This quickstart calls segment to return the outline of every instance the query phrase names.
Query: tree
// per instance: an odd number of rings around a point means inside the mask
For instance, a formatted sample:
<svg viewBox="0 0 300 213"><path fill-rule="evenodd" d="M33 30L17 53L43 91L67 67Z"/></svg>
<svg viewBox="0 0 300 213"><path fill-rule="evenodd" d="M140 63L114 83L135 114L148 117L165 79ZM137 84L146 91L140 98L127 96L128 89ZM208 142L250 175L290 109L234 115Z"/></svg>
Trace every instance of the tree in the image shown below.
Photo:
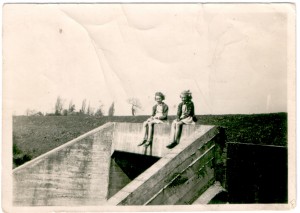
<svg viewBox="0 0 300 213"><path fill-rule="evenodd" d="M102 117L104 115L103 110L103 105L101 101L100 100L100 104L98 108L95 113L95 116L98 117Z"/></svg>
<svg viewBox="0 0 300 213"><path fill-rule="evenodd" d="M92 116L94 114L94 110L90 105L90 101L89 103L86 114Z"/></svg>
<svg viewBox="0 0 300 213"><path fill-rule="evenodd" d="M81 114L85 114L86 112L86 100L85 98L82 102L82 104L80 112Z"/></svg>
<svg viewBox="0 0 300 213"><path fill-rule="evenodd" d="M63 101L60 96L58 96L55 104L55 113L53 114L57 115L61 115L63 107Z"/></svg>
<svg viewBox="0 0 300 213"><path fill-rule="evenodd" d="M72 99L69 104L68 113L69 114L71 114L75 112L75 103L74 105Z"/></svg>
<svg viewBox="0 0 300 213"><path fill-rule="evenodd" d="M129 98L127 101L131 106L131 111L133 116L135 116L137 111L143 108L142 107L142 106L139 100L140 99L135 98L131 97L133 98Z"/></svg>
<svg viewBox="0 0 300 213"><path fill-rule="evenodd" d="M114 104L114 103L113 101L110 107L108 112L108 116L113 116L115 111Z"/></svg>

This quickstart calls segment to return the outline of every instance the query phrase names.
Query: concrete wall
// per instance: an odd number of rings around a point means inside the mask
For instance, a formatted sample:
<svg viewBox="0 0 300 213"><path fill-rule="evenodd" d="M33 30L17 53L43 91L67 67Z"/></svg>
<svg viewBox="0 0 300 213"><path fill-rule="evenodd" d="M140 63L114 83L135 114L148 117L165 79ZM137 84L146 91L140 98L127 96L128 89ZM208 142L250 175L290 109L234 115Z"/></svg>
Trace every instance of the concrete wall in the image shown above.
<svg viewBox="0 0 300 213"><path fill-rule="evenodd" d="M216 180L216 173L214 169L216 161L215 157L219 155L220 129L214 126L196 125L184 126L180 144L171 150L165 147L169 141L170 124L155 125L153 146L149 147L151 152L145 152L145 148L136 146L140 141L142 124L114 123L108 123L41 156L13 170L13 203L17 206L42 206L61 205L67 206L86 205L139 205L182 204L191 203ZM139 176L131 177L131 172L119 178L125 183L132 181L122 189L122 185L115 187L114 181L119 181L117 177L109 182L109 175L117 175L124 165L115 165L116 161L111 162L114 166L110 168L111 156L116 150L123 152L130 152L143 157L144 156L162 157L148 169L144 168ZM113 187L110 192L107 187ZM108 196L112 196L108 201Z"/></svg>
<svg viewBox="0 0 300 213"><path fill-rule="evenodd" d="M215 181L215 175L214 166L217 147L215 139L220 132L219 128L212 126L206 126L202 125L197 127L194 133L189 136L182 138L180 144L171 150L170 150L155 164L127 185L115 195L109 199L108 204L113 205L143 205L184 204L191 203Z"/></svg>
<svg viewBox="0 0 300 213"><path fill-rule="evenodd" d="M19 167L13 171L13 204L17 206L46 205L100 205L106 202L110 159L110 152L112 139L113 127L113 123L109 123L100 127L41 156Z"/></svg>

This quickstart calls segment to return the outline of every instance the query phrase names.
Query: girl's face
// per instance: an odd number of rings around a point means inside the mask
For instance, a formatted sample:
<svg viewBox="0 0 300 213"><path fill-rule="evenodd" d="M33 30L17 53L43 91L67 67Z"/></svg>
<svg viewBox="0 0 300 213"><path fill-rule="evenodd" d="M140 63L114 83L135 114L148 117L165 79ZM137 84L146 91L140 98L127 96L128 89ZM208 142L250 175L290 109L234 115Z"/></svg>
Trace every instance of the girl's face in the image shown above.
<svg viewBox="0 0 300 213"><path fill-rule="evenodd" d="M162 97L158 96L155 96L155 100L158 104L162 103L163 99L162 101Z"/></svg>
<svg viewBox="0 0 300 213"><path fill-rule="evenodd" d="M186 103L188 101L188 97L186 96L181 96L181 99L183 103Z"/></svg>

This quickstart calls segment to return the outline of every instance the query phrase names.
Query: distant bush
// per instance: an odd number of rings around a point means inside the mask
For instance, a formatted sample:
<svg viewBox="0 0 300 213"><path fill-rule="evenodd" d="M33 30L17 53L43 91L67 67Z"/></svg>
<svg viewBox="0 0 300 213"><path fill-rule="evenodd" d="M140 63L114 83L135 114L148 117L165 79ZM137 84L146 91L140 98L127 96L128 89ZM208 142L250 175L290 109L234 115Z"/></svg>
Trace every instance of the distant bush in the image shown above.
<svg viewBox="0 0 300 213"><path fill-rule="evenodd" d="M27 109L25 113L27 117L28 116L44 116L44 114L42 112L34 110L28 109Z"/></svg>
<svg viewBox="0 0 300 213"><path fill-rule="evenodd" d="M32 116L43 116L45 115L41 112L37 112L37 113Z"/></svg>
<svg viewBox="0 0 300 213"><path fill-rule="evenodd" d="M13 163L14 167L16 167L25 163L26 162L31 160L33 158L28 154L24 154L18 147L14 142L13 147Z"/></svg>
<svg viewBox="0 0 300 213"><path fill-rule="evenodd" d="M64 109L62 114L64 115L62 116L67 116L68 114L68 110L66 109Z"/></svg>

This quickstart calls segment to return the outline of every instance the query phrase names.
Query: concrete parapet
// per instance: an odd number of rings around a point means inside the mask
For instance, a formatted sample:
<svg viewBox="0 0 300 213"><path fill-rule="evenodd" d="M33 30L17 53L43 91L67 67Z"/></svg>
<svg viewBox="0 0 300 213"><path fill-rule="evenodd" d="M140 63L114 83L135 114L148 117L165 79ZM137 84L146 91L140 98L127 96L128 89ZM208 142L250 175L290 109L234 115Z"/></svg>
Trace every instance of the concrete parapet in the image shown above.
<svg viewBox="0 0 300 213"><path fill-rule="evenodd" d="M143 138L142 131L142 123L116 123L115 125L114 138L113 140L112 155L114 151L119 151L140 154L153 156L158 157L162 157L169 152L169 149L165 147L170 143L170 134L171 124L154 124L154 135L152 144L146 148L143 146L136 146L141 142ZM181 138L182 140L187 137L200 128L200 125L184 125L182 131Z"/></svg>
<svg viewBox="0 0 300 213"><path fill-rule="evenodd" d="M113 123L108 123L87 133L37 158L13 170L13 204L17 206L49 206L54 205L58 206L63 205L100 205L106 202L110 157L110 152L112 140L113 127Z"/></svg>

